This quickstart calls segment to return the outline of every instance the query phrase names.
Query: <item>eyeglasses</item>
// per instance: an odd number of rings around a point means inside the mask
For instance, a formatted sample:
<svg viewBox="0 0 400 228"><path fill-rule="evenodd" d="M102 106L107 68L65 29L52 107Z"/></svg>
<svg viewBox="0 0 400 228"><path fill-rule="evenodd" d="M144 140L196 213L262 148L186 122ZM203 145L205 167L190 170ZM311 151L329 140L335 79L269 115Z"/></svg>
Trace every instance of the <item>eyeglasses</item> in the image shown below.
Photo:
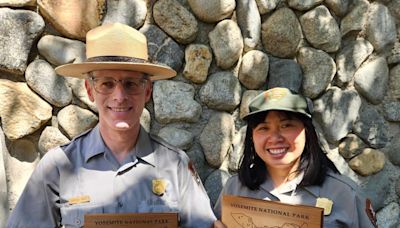
<svg viewBox="0 0 400 228"><path fill-rule="evenodd" d="M112 93L117 85L117 83L121 83L126 93L130 95L135 95L140 94L143 92L148 79L144 78L127 78L119 80L109 77L102 77L98 78L91 76L89 78L93 85L96 92L101 93L99 94L107 95Z"/></svg>

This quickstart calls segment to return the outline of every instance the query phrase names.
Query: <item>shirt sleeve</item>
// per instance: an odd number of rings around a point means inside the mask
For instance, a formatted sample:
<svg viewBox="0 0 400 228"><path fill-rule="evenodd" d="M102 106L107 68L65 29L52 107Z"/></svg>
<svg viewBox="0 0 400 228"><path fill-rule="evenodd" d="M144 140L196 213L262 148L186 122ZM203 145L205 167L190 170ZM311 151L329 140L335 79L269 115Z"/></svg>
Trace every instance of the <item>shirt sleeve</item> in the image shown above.
<svg viewBox="0 0 400 228"><path fill-rule="evenodd" d="M214 206L214 210L215 216L216 216L218 220L221 220L221 203L223 192L222 190Z"/></svg>
<svg viewBox="0 0 400 228"><path fill-rule="evenodd" d="M221 220L222 213L221 209L222 199L223 195L241 195L233 192L233 189L235 176L233 176L229 178L223 187L217 200L214 206L214 212L217 218L217 219Z"/></svg>
<svg viewBox="0 0 400 228"><path fill-rule="evenodd" d="M361 227L372 228L377 227L375 213L372 207L371 200L367 199L362 195L358 193L356 195L356 218L354 218L354 221L359 224L355 224L355 227Z"/></svg>
<svg viewBox="0 0 400 228"><path fill-rule="evenodd" d="M183 158L179 165L180 184L181 188L180 193L181 197L180 202L180 209L181 227L210 228L216 219L211 206L211 202L202 184L202 183L195 170L188 158L187 159Z"/></svg>
<svg viewBox="0 0 400 228"><path fill-rule="evenodd" d="M356 183L346 176L329 173L328 174L323 186L323 194L326 198L331 196L334 203L333 207L335 208L329 220L329 225L339 225L347 227L356 227L375 228L375 216L369 200L365 196L360 188ZM327 224L324 220L325 225Z"/></svg>
<svg viewBox="0 0 400 228"><path fill-rule="evenodd" d="M59 185L58 187L59 174L53 162L52 156L46 154L39 162L27 183L15 207L8 218L7 228L45 227L59 227L60 222L60 212L57 205L59 202Z"/></svg>

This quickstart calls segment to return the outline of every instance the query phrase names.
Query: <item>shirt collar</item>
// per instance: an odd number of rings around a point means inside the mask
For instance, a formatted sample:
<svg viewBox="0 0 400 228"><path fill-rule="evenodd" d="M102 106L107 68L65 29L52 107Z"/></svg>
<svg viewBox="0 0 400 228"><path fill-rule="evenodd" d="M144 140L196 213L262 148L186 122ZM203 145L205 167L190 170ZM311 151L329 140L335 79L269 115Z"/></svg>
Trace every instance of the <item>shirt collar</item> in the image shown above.
<svg viewBox="0 0 400 228"><path fill-rule="evenodd" d="M84 149L86 150L84 153L85 162L88 162L89 159L99 154L105 153L106 151L106 146L100 134L99 127L98 123L88 134L85 139L87 143L84 144L88 146Z"/></svg>
<svg viewBox="0 0 400 228"><path fill-rule="evenodd" d="M278 189L276 190L279 191L281 193L286 193L294 191L296 191L297 187L303 179L304 175L304 171L301 171L296 177L289 181L288 181L282 186Z"/></svg>
<svg viewBox="0 0 400 228"><path fill-rule="evenodd" d="M152 140L151 141L150 136L143 127L141 127L137 141L135 148L137 158L155 167L155 163L156 163Z"/></svg>
<svg viewBox="0 0 400 228"><path fill-rule="evenodd" d="M317 185L310 185L312 186L307 186L303 187L305 190L311 194L316 198L318 198L320 195L321 187Z"/></svg>
<svg viewBox="0 0 400 228"><path fill-rule="evenodd" d="M134 150L139 161L142 161L151 165L155 167L155 159L153 151L153 147L152 142L149 135L143 127L141 127L139 133L136 145ZM107 147L104 142L101 136L98 123L86 136L87 143L84 145L88 145L84 154L85 162L87 162L93 157L106 152L107 151ZM133 153L131 156L136 157ZM131 158L134 160L136 159Z"/></svg>
<svg viewBox="0 0 400 228"><path fill-rule="evenodd" d="M303 179L304 175L304 171L301 171L295 178L290 181L286 183L280 188L278 190L279 194L287 193L289 192L296 191L297 186L298 186ZM317 199L320 195L321 187L317 185L313 185L309 186L304 186L300 188L306 191L312 195ZM260 188L264 190L273 194L274 191L273 182L269 175L266 181L260 185Z"/></svg>
<svg viewBox="0 0 400 228"><path fill-rule="evenodd" d="M260 185L261 188L269 192L273 193L278 192L279 194L291 192L296 190L297 187L303 179L304 173L302 170L295 178L285 183L277 189L274 189L274 187L272 179L269 174L266 181Z"/></svg>

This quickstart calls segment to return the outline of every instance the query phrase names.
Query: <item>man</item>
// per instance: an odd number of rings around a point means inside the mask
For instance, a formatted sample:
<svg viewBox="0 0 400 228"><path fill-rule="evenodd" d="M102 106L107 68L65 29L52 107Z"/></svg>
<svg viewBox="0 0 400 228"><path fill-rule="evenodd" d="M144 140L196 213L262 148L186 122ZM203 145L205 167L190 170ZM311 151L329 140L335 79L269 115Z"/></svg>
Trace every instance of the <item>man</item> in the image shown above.
<svg viewBox="0 0 400 228"><path fill-rule="evenodd" d="M152 80L174 77L177 73L169 67L148 62L146 37L136 30L126 25L117 23L97 27L87 33L87 59L84 63L68 64L55 68L58 74L65 76L84 78L88 96L98 106L99 122L97 126L75 138L68 144L50 150L42 159L33 173L8 221L8 228L29 227L80 227L84 225L84 215L94 213L179 212L180 227L210 227L215 219L208 197L201 183L195 174L185 153L148 134L140 125L140 117L146 102L151 98Z"/></svg>

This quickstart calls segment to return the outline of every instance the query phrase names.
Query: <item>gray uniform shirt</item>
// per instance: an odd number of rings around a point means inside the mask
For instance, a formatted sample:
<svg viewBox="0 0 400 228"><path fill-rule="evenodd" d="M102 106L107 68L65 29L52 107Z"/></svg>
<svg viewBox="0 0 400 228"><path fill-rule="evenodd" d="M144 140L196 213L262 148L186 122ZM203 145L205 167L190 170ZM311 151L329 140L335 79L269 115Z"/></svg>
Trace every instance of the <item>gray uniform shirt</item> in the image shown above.
<svg viewBox="0 0 400 228"><path fill-rule="evenodd" d="M355 183L348 178L328 171L327 176L322 186L317 186L297 187L301 181L303 176L302 174L275 191L271 178L269 178L261 185L259 190L251 190L242 184L239 179L238 175L234 175L227 181L215 206L214 211L219 219L221 216L221 198L223 194L243 196L260 199L279 201L285 203L315 206L317 198L327 198L333 201L333 207L330 215L324 216L324 227L330 228L339 227L344 228L348 227L357 228L363 228L374 227L366 212L366 199L360 193Z"/></svg>
<svg viewBox="0 0 400 228"><path fill-rule="evenodd" d="M186 154L182 151L170 146L162 141L151 136L142 128L140 132L136 146L129 157L121 165L115 158L103 142L97 125L97 127L81 135L66 145L49 150L39 163L28 182L17 204L9 218L7 227L11 228L34 227L46 228L63 226L68 227L81 227L84 223L84 214L91 213L118 213L141 212L179 212L181 227L210 227L215 219L208 197L200 180L195 173L191 171L191 164ZM158 179L166 184L165 192L161 196L154 194L152 181ZM71 200L84 196L90 201L71 204Z"/></svg>

